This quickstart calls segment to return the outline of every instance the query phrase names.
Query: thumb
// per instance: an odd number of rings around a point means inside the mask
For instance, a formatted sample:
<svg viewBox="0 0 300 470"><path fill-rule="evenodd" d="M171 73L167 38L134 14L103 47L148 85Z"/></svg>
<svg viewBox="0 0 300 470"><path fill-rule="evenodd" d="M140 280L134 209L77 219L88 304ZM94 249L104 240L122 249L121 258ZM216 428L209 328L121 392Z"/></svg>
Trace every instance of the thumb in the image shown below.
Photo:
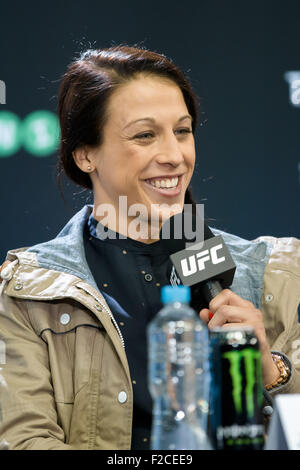
<svg viewBox="0 0 300 470"><path fill-rule="evenodd" d="M207 325L211 319L213 315L212 313L209 309L205 308L206 309L202 309L199 313L200 318L201 318Z"/></svg>

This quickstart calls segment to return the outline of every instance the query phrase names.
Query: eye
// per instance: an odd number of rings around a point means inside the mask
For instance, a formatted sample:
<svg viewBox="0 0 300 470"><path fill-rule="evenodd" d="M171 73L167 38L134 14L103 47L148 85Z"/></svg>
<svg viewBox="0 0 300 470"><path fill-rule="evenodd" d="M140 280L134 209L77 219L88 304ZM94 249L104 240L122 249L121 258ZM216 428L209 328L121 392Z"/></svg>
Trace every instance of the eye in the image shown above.
<svg viewBox="0 0 300 470"><path fill-rule="evenodd" d="M133 138L143 140L148 140L153 137L154 137L154 134L150 132L145 132L137 135Z"/></svg>
<svg viewBox="0 0 300 470"><path fill-rule="evenodd" d="M175 131L175 132L180 134L178 135L183 135L192 133L192 130L189 128L182 128Z"/></svg>

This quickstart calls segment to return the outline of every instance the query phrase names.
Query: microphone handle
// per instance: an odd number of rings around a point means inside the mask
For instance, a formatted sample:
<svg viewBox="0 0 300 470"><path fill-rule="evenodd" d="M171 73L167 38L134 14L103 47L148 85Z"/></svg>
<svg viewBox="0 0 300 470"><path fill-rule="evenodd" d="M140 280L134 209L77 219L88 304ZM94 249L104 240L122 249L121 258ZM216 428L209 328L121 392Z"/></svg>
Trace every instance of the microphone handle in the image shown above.
<svg viewBox="0 0 300 470"><path fill-rule="evenodd" d="M223 290L223 289L220 282L216 280L208 280L204 282L203 282L201 290L202 293L204 298L208 305L213 298Z"/></svg>

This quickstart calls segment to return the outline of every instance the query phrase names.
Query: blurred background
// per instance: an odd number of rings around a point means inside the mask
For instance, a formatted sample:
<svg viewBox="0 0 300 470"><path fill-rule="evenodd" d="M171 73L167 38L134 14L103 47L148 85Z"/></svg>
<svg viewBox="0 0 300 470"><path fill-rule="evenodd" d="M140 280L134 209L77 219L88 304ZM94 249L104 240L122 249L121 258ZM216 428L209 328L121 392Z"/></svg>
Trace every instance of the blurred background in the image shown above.
<svg viewBox="0 0 300 470"><path fill-rule="evenodd" d="M300 237L300 1L286 0L202 0L183 2L165 0L145 2L135 0L106 2L89 0L83 2L67 0L53 0L49 2L2 2L0 8L0 151L1 203L0 262L4 259L8 249L29 246L55 237L70 217L85 204L92 202L90 193L65 180L64 185L65 202L60 196L56 181L57 142L58 136L56 110L59 81L68 64L85 49L107 47L120 43L142 46L165 54L184 70L201 100L201 111L205 112L205 124L197 129L197 166L192 182L193 193L198 203L205 203L205 214L211 225L248 239L263 235Z"/></svg>

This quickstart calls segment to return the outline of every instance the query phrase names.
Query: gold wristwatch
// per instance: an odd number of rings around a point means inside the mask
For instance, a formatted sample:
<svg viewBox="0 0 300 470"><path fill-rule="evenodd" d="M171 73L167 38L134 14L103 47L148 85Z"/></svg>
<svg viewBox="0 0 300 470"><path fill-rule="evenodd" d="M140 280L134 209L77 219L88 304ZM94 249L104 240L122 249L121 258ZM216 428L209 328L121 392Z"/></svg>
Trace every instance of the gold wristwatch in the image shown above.
<svg viewBox="0 0 300 470"><path fill-rule="evenodd" d="M275 353L271 353L273 361L276 365L280 373L280 375L278 379L274 382L265 386L266 390L271 390L279 386L284 384L289 380L291 373L290 368L281 355Z"/></svg>

